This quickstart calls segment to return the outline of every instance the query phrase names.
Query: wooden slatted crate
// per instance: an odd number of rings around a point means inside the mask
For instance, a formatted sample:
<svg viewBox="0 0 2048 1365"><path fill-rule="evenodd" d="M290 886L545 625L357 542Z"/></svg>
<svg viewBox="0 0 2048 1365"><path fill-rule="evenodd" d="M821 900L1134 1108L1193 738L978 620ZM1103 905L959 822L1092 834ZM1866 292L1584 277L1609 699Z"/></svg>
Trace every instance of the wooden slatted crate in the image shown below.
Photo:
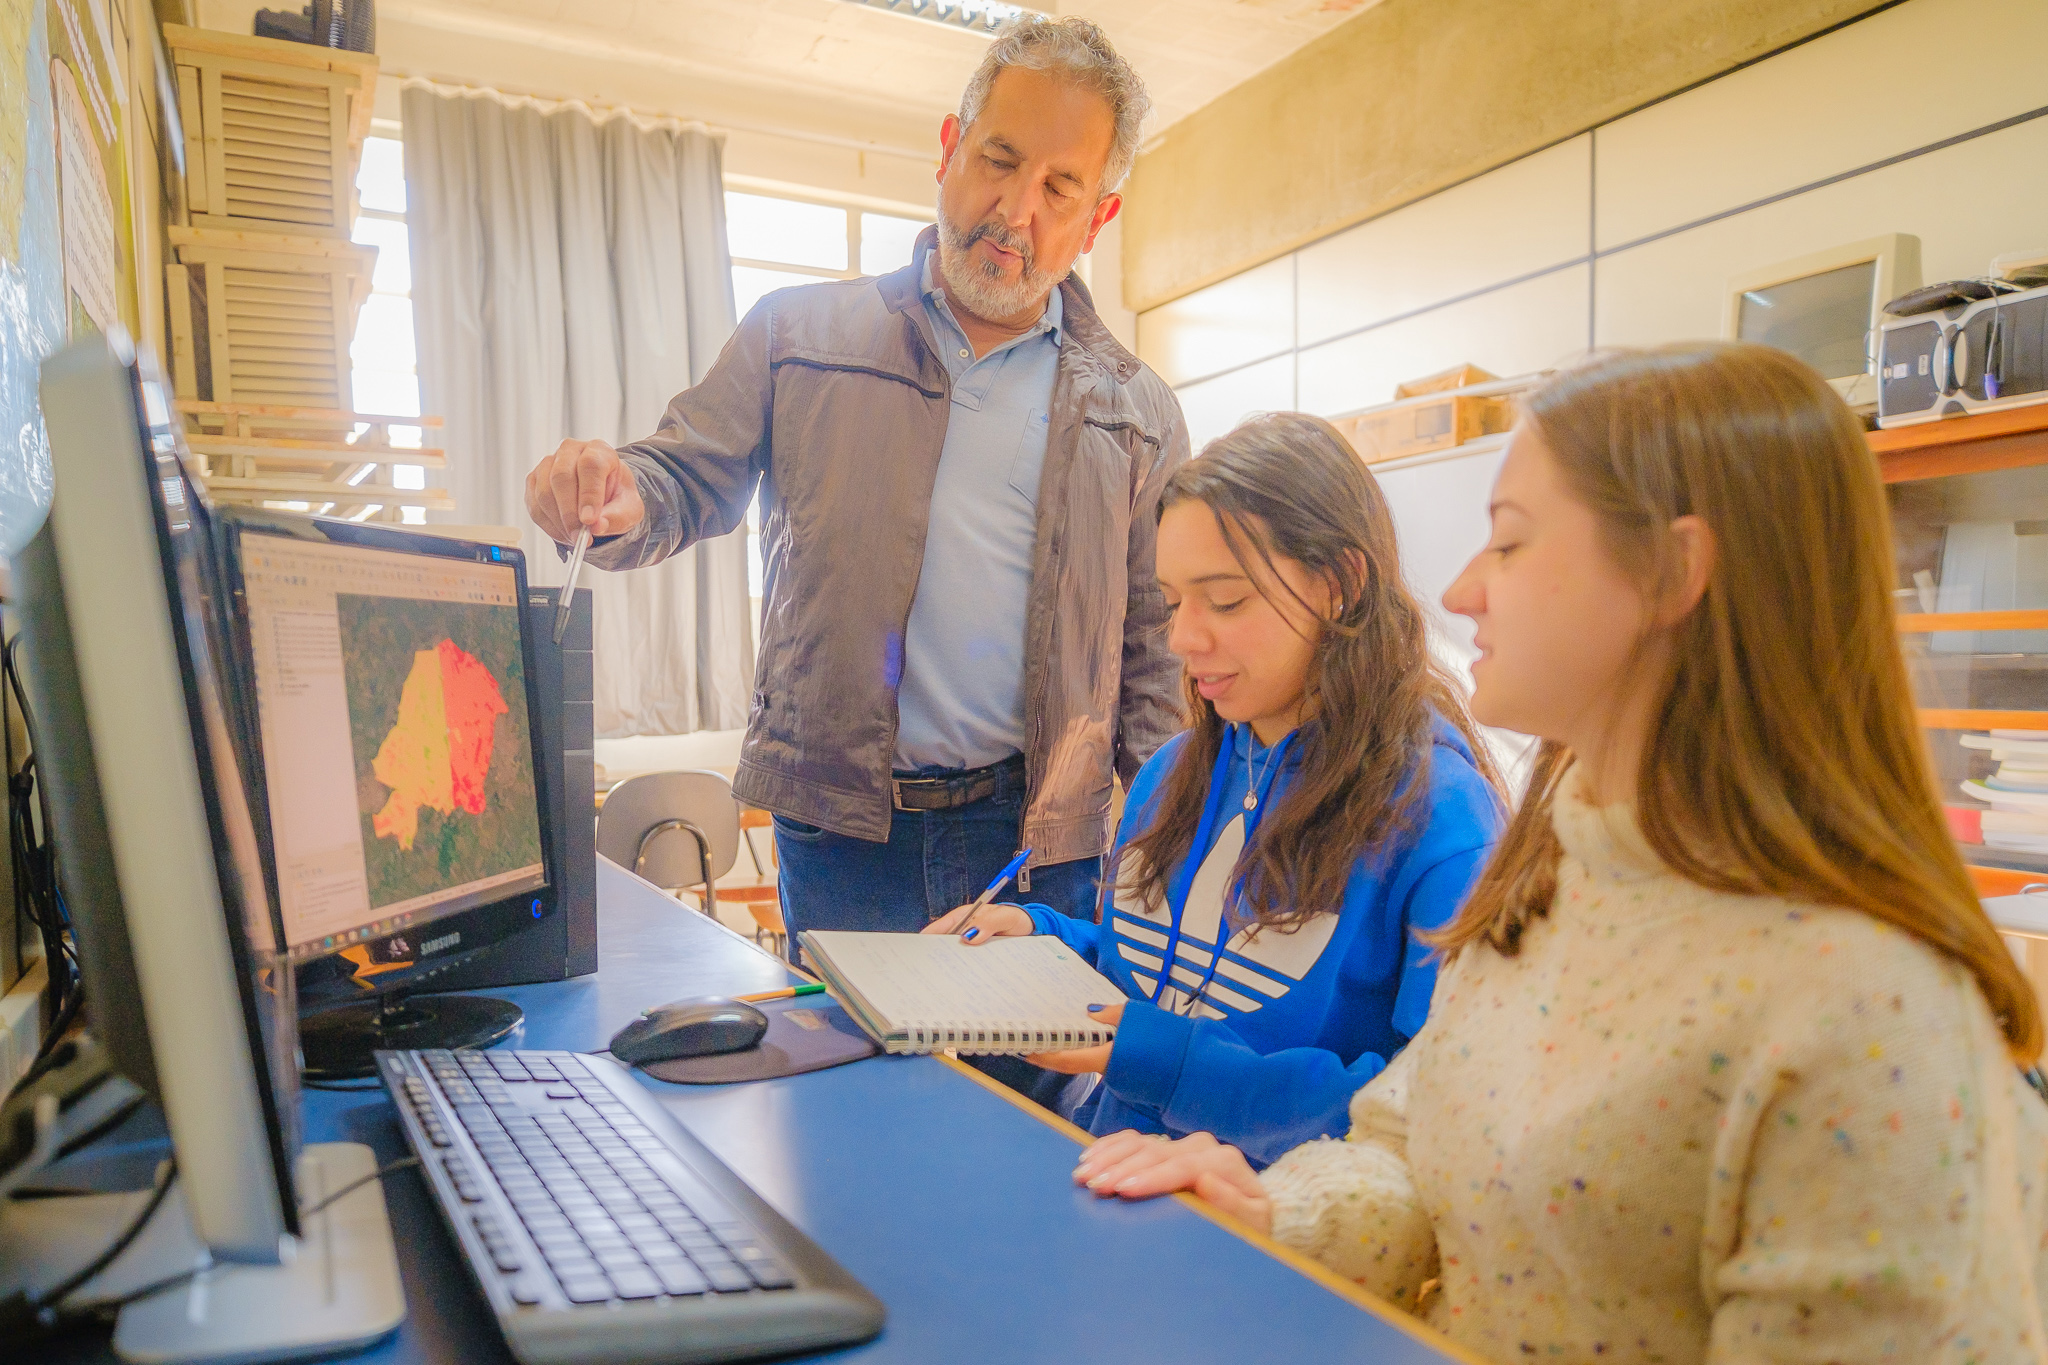
<svg viewBox="0 0 2048 1365"><path fill-rule="evenodd" d="M396 487L397 466L445 467L443 450L391 445L391 426L438 427L441 419L375 416L353 413L350 348L358 312L369 292L376 249L349 242L356 209L354 180L370 121L378 66L370 55L167 24L164 34L174 67L187 158L182 200L167 233L175 257L166 278L174 389L190 445L212 496L219 500L398 523L405 509L453 510L446 490Z"/></svg>
<svg viewBox="0 0 2048 1365"><path fill-rule="evenodd" d="M368 292L377 249L326 239L174 227L169 233L178 261L169 268L169 319L173 342L173 384L177 397L225 402L345 410L351 403L350 350L357 313Z"/></svg>
<svg viewBox="0 0 2048 1365"><path fill-rule="evenodd" d="M199 227L285 230L340 239L349 238L355 214L354 178L370 119L378 63L372 55L167 24L163 31L175 69L186 156L184 206L186 222Z"/></svg>
<svg viewBox="0 0 2048 1365"><path fill-rule="evenodd" d="M455 506L446 490L398 488L394 482L397 465L444 469L446 456L441 448L392 445L392 426L432 429L442 425L442 418L363 414L337 409L179 399L176 406L184 421L188 446L198 460L203 481L216 501L253 505L287 506L324 515L398 522L406 506L446 512Z"/></svg>

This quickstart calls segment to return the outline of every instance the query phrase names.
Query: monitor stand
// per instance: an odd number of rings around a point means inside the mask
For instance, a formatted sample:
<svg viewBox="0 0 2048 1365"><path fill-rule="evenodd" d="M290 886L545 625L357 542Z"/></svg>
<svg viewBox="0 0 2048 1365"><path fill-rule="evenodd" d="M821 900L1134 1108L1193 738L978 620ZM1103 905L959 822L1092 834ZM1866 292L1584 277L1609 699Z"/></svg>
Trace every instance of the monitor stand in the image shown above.
<svg viewBox="0 0 2048 1365"><path fill-rule="evenodd" d="M489 996L455 994L410 996L394 993L378 1000L338 1007L301 1017L298 1028L305 1078L317 1081L367 1078L376 1075L375 1050L484 1048L508 1036L523 1020L523 1011L512 1002Z"/></svg>
<svg viewBox="0 0 2048 1365"><path fill-rule="evenodd" d="M379 1181L372 1179L309 1218L277 1266L212 1262L191 1229L178 1182L140 1235L108 1268L65 1300L70 1308L117 1298L202 1266L198 1276L121 1307L111 1343L121 1359L158 1365L202 1365L290 1360L358 1351L388 1334L404 1319L405 1304L395 1246ZM0 1291L13 1290L33 1299L87 1263L131 1223L149 1196L144 1191L0 1202ZM297 1194L308 1205L377 1170L376 1156L362 1143L306 1145L297 1164Z"/></svg>

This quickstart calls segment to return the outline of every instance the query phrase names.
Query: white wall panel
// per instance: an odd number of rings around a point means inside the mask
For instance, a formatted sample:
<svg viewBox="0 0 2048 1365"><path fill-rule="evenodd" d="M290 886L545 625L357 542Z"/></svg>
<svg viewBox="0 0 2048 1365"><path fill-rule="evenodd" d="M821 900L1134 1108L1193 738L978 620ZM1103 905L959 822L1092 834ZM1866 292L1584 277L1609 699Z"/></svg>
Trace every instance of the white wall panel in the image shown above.
<svg viewBox="0 0 2048 1365"><path fill-rule="evenodd" d="M1579 265L1300 352L1299 401L1303 411L1331 415L1391 400L1395 384L1468 362L1504 378L1548 367L1584 351L1587 335L1587 267Z"/></svg>
<svg viewBox="0 0 2048 1365"><path fill-rule="evenodd" d="M1331 415L1390 400L1395 383L1468 362L1505 376L1572 361L1587 347L1590 310L1598 345L1652 344L1718 335L1730 276L1884 232L1919 236L1924 281L1977 276L1998 253L2048 244L2048 117L1599 259L1494 288L1586 253L1596 214L1603 247L1633 241L2047 105L2047 0L1914 0L1861 22L1151 312L1139 319L1140 354L1179 388L1196 449L1253 412L1294 408ZM1442 610L1440 596L1486 539L1486 503L1502 456L1495 450L1375 471L1395 516L1406 579L1430 612L1433 649L1463 673L1471 660L1471 623ZM1513 758L1525 741L1502 732L1490 734L1500 758ZM1959 57L1944 75L1940 56Z"/></svg>
<svg viewBox="0 0 2048 1365"><path fill-rule="evenodd" d="M1176 393L1188 424L1192 448L1198 454L1203 444L1231 429L1249 414L1294 409L1294 355L1288 354L1180 389Z"/></svg>
<svg viewBox="0 0 2048 1365"><path fill-rule="evenodd" d="M1433 627L1445 638L1440 642L1442 656L1469 666L1473 628L1469 619L1446 612L1440 602L1445 591L1485 543L1489 532L1488 502L1504 454L1503 446L1459 458L1373 472L1386 496L1400 543L1403 573L1410 588L1427 607Z"/></svg>
<svg viewBox="0 0 2048 1365"><path fill-rule="evenodd" d="M2040 0L1913 0L1614 122L1597 130L1597 240L1603 249L1794 188L2048 104L2048 5Z"/></svg>
<svg viewBox="0 0 2048 1365"><path fill-rule="evenodd" d="M1647 344L1720 335L1727 282L1731 276L1841 244L1895 231L1920 237L1924 283L1983 274L1994 255L2048 243L2048 124L2043 118L1610 256L1597 262L1596 337L1600 345Z"/></svg>
<svg viewBox="0 0 2048 1365"><path fill-rule="evenodd" d="M1582 256L1587 253L1590 180L1589 137L1581 136L1300 250L1299 341L1306 346L1373 322L1404 314Z"/></svg>
<svg viewBox="0 0 2048 1365"><path fill-rule="evenodd" d="M1431 651L1470 687L1470 665L1477 654L1471 643L1475 627L1469 618L1449 613L1442 605L1442 595L1486 542L1489 531L1488 502L1505 450L1498 447L1451 460L1442 460L1375 472L1395 522L1405 580L1422 604L1429 620ZM1535 745L1529 737L1504 730L1483 730L1497 763L1518 783L1527 776L1521 765Z"/></svg>
<svg viewBox="0 0 2048 1365"><path fill-rule="evenodd" d="M1294 344L1294 263L1292 257L1283 257L1139 315L1139 357L1170 384L1177 385L1289 350Z"/></svg>

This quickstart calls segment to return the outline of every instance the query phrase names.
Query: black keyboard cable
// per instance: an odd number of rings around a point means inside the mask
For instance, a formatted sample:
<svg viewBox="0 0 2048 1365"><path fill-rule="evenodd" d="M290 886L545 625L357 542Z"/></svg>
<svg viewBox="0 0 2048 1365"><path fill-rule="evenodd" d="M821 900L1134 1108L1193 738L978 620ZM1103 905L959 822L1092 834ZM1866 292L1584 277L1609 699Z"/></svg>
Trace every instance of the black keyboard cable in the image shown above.
<svg viewBox="0 0 2048 1365"><path fill-rule="evenodd" d="M17 1330L33 1333L39 1329L46 1332L56 1328L59 1320L58 1306L62 1300L103 1271L137 1239L166 1198L177 1176L176 1159L174 1155L165 1162L162 1172L139 1213L105 1250L56 1286L33 1300L19 1294L0 1307L0 1335L10 1335Z"/></svg>
<svg viewBox="0 0 2048 1365"><path fill-rule="evenodd" d="M163 1278L119 1296L99 1300L60 1311L57 1306L67 1296L107 1268L138 1237L165 1198L176 1175L174 1156L166 1165L166 1174L129 1228L94 1261L33 1302L12 1310L0 1304L0 1327L12 1327L18 1319L48 1333L64 1322L74 1322L89 1318L109 1319L125 1306L184 1285L214 1266L199 1266ZM385 1164L349 1182L299 1210L301 1220L312 1217L362 1187L399 1171L421 1166L418 1156L409 1156Z"/></svg>

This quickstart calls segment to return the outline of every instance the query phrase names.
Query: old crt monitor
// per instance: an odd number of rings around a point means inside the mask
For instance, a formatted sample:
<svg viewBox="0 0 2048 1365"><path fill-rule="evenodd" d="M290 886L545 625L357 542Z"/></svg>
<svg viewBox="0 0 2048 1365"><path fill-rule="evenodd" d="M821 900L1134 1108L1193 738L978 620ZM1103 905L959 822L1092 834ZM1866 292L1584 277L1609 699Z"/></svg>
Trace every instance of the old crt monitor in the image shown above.
<svg viewBox="0 0 2048 1365"><path fill-rule="evenodd" d="M43 365L41 395L56 487L47 523L13 564L36 767L46 787L58 878L79 954L86 1015L117 1069L161 1102L175 1159L157 1179L165 1194L139 1239L96 1274L79 1278L137 1219L149 1192L8 1201L0 1213L0 1297L59 1310L141 1294L121 1308L113 1345L126 1359L259 1361L357 1348L388 1332L403 1316L403 1297L381 1193L374 1179L317 1213L310 1206L377 1169L374 1154L358 1143L300 1145L292 997L238 759L236 707L224 667L224 601L208 506L186 469L170 403L120 337L75 344Z"/></svg>
<svg viewBox="0 0 2048 1365"><path fill-rule="evenodd" d="M1723 332L1726 338L1762 343L1790 352L1819 372L1852 406L1877 402L1873 357L1884 303L1920 285L1919 238L1905 234L1890 234L1850 243L1739 275L1729 281Z"/></svg>
<svg viewBox="0 0 2048 1365"><path fill-rule="evenodd" d="M338 521L237 510L226 520L244 678L260 742L252 756L270 884L281 918L285 957L298 968L305 1073L313 1077L371 1076L374 1049L478 1046L504 1038L521 1020L517 1006L491 997L418 994L450 966L486 953L556 913L536 707L523 558L517 550Z"/></svg>

